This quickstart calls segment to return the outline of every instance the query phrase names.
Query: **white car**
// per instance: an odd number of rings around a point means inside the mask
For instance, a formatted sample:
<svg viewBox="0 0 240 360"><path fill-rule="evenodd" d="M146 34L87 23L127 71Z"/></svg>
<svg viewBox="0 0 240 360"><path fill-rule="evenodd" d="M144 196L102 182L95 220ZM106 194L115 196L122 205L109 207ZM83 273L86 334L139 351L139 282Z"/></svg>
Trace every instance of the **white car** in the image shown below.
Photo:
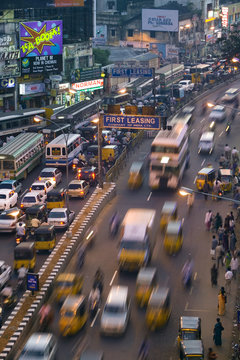
<svg viewBox="0 0 240 360"><path fill-rule="evenodd" d="M217 106L214 106L209 116L210 121L211 120L215 120L219 122L221 122L225 120L226 116L226 112L225 107L220 105L215 105Z"/></svg>
<svg viewBox="0 0 240 360"><path fill-rule="evenodd" d="M0 189L0 210L4 210L9 209L15 206L16 206L18 199L18 195L15 191L7 189Z"/></svg>
<svg viewBox="0 0 240 360"><path fill-rule="evenodd" d="M2 289L6 283L10 280L12 272L12 271L11 267L4 262L5 261L0 261L0 289Z"/></svg>
<svg viewBox="0 0 240 360"><path fill-rule="evenodd" d="M67 208L55 208L51 210L48 217L48 221L47 221L50 225L54 225L56 229L57 228L59 229L63 229L67 228L67 226L71 224L71 223L74 219L75 215L75 212L71 211L68 212Z"/></svg>
<svg viewBox="0 0 240 360"><path fill-rule="evenodd" d="M14 232L16 229L16 224L20 221L24 221L25 215L23 215L21 210L16 207L13 208L8 210L3 211L0 215L0 232Z"/></svg>
<svg viewBox="0 0 240 360"><path fill-rule="evenodd" d="M39 181L44 180L48 180L52 183L54 187L61 182L62 178L62 173L59 169L55 168L48 167L50 168L44 168L41 172L38 179Z"/></svg>
<svg viewBox="0 0 240 360"><path fill-rule="evenodd" d="M194 83L193 83L189 80L183 80L179 82L179 84L186 92L191 91L194 89Z"/></svg>
<svg viewBox="0 0 240 360"><path fill-rule="evenodd" d="M44 204L46 197L46 195L43 195L37 191L30 191L32 192L28 192L23 198L20 205L21 209L25 209L34 205L40 205Z"/></svg>
<svg viewBox="0 0 240 360"><path fill-rule="evenodd" d="M52 183L48 180L40 180L42 181L37 181L32 184L29 190L32 191L36 191L40 193L38 194L44 195L48 193L49 191L53 190L54 187Z"/></svg>

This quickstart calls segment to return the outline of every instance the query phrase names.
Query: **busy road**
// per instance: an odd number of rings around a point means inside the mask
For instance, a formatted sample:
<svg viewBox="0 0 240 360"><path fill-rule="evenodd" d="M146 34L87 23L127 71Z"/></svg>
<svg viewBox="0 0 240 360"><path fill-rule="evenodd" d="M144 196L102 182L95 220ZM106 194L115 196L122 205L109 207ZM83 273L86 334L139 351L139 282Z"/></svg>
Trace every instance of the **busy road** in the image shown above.
<svg viewBox="0 0 240 360"><path fill-rule="evenodd" d="M202 334L205 347L212 346L212 330L217 312L217 289L211 289L210 276L211 259L209 255L211 236L205 231L204 222L205 213L210 208L215 214L218 210L224 218L231 209L229 202L205 200L203 196L197 194L193 208L189 214L186 203L186 199L180 197L176 192L151 192L148 186L148 172L146 166L144 184L140 190L134 191L128 190L127 183L129 168L133 160L142 160L147 158L150 149L151 139L147 139L138 150L131 157L126 168L117 181L117 197L105 209L97 221L98 230L96 245L88 252L83 269L84 279L83 293L88 295L92 285L95 271L100 266L105 274L103 297L101 309L95 321L89 321L84 330L80 333L70 338L63 338L59 335L58 322L59 306L55 307L55 320L52 331L59 336L58 359L64 359L68 353L75 357L86 343L90 348L104 350L104 358L111 360L113 356L120 360L127 358L132 359L136 358L141 343L147 331L145 320L145 311L138 308L134 299L136 279L136 274L119 273L118 269L117 258L119 246L119 239L110 237L108 226L113 210L117 210L122 219L128 209L134 207L152 208L157 211L157 220L155 226L157 241L152 260L152 266L157 267L159 284L169 286L171 290L171 300L172 314L166 327L159 332L150 334L150 359L175 359L177 355L176 340L178 328L178 320L181 315L198 316L202 317ZM240 128L239 115L234 121L230 135L226 137L225 130L226 122L217 125L215 132L216 141L213 155L203 156L198 155L197 147L200 134L208 118L208 114L202 115L202 104L206 101L213 102L224 94L229 84L196 103L195 120L191 128L190 145L190 169L186 171L182 182L184 186L195 189L195 178L199 169L211 163L217 170L218 166L218 160L226 143L233 147L238 145L238 132ZM99 328L101 312L111 286L117 284L128 286L131 298L131 313L130 324L125 335L121 338L105 338L100 336ZM178 201L179 217L184 219L184 236L183 247L179 254L170 258L163 249L163 237L159 230L159 223L161 208L166 200L173 200ZM181 269L190 252L194 262L194 280L192 286L188 291L184 289L181 282ZM219 276L219 284L223 283L223 269ZM72 263L68 269L75 271L74 258ZM225 327L225 333L231 332L231 327ZM230 295L229 308L234 302ZM236 81L234 87L239 87L240 81ZM222 347L229 347L226 340ZM231 318L230 312L225 316ZM231 110L227 109L228 115ZM220 355L222 350L218 350Z"/></svg>

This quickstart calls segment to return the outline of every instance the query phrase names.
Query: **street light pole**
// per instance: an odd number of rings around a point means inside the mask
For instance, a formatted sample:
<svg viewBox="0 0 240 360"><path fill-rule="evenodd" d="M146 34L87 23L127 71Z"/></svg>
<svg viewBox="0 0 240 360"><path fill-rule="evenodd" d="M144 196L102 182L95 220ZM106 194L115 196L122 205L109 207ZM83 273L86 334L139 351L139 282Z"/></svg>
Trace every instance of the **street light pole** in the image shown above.
<svg viewBox="0 0 240 360"><path fill-rule="evenodd" d="M98 180L99 186L102 190L103 188L102 169L102 116L100 115L99 108L98 109Z"/></svg>
<svg viewBox="0 0 240 360"><path fill-rule="evenodd" d="M211 196L212 198L225 200L226 201L230 201L236 204L240 205L240 201L236 200L226 197L212 194L198 191L190 188L185 187L181 187L179 190L179 194L182 196L186 196L190 194L198 194L206 196Z"/></svg>

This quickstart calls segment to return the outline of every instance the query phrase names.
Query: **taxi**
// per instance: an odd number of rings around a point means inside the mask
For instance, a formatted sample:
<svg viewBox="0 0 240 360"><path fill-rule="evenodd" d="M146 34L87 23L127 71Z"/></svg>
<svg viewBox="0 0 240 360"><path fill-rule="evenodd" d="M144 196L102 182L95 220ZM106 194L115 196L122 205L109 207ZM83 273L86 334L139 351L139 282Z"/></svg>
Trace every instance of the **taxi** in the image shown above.
<svg viewBox="0 0 240 360"><path fill-rule="evenodd" d="M170 289L166 287L157 287L155 288L154 288L149 299L148 306L147 304L146 319L146 323L148 327L151 331L154 331L159 329L166 325L170 317L171 312L170 299Z"/></svg>
<svg viewBox="0 0 240 360"><path fill-rule="evenodd" d="M199 360L204 360L204 350L202 340L185 340L180 342L180 360L190 360L194 359Z"/></svg>
<svg viewBox="0 0 240 360"><path fill-rule="evenodd" d="M197 175L196 181L196 185L197 189L201 191L203 189L205 182L207 182L209 186L209 188L213 189L213 185L215 178L215 169L214 169L211 167L207 167L200 170Z"/></svg>
<svg viewBox="0 0 240 360"><path fill-rule="evenodd" d="M139 162L133 162L131 166L129 171L128 186L129 189L136 189L140 188L143 182L143 172L144 164L145 163L137 161Z"/></svg>
<svg viewBox="0 0 240 360"><path fill-rule="evenodd" d="M86 322L88 317L87 302L86 297L82 295L69 295L65 300L61 308L60 312L60 316L59 325L60 333L64 336L73 335L77 333L78 331L82 329Z"/></svg>
<svg viewBox="0 0 240 360"><path fill-rule="evenodd" d="M18 198L18 194L14 191L9 189L0 189L0 210L6 210L11 208L17 205Z"/></svg>
<svg viewBox="0 0 240 360"><path fill-rule="evenodd" d="M219 176L221 180L221 190L224 192L231 192L232 188L232 183L233 179L232 170L230 169L219 169L219 172L220 176Z"/></svg>
<svg viewBox="0 0 240 360"><path fill-rule="evenodd" d="M140 269L137 277L136 284L136 288L135 297L137 302L140 307L146 306L153 290L157 283L157 269L155 268L145 267Z"/></svg>
<svg viewBox="0 0 240 360"><path fill-rule="evenodd" d="M56 282L56 291L55 289L56 298L57 302L63 302L68 295L76 295L80 294L82 289L83 283L83 276L72 273L62 273L57 277Z"/></svg>
<svg viewBox="0 0 240 360"><path fill-rule="evenodd" d="M176 221L170 221L167 226L165 235L164 240L164 248L166 252L170 255L176 254L181 248L183 243L183 222L182 220L178 220Z"/></svg>
<svg viewBox="0 0 240 360"><path fill-rule="evenodd" d="M161 231L163 231L165 230L167 226L169 221L178 219L177 218L177 203L172 201L166 201L163 206L161 213L160 220L160 227Z"/></svg>
<svg viewBox="0 0 240 360"><path fill-rule="evenodd" d="M181 341L186 340L200 340L201 338L201 320L199 317L187 316L181 316L179 322L178 342L179 346Z"/></svg>

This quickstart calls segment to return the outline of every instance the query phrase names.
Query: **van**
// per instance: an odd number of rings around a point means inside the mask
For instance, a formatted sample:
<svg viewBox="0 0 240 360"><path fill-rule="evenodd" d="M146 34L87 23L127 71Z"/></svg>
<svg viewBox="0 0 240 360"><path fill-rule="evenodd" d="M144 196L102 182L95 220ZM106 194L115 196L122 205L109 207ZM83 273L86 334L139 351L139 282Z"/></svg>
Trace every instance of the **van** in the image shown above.
<svg viewBox="0 0 240 360"><path fill-rule="evenodd" d="M155 243L155 239L153 235L153 230L154 222L156 211L151 209L145 209L133 208L128 210L123 220L121 227L121 233L120 248L118 256L119 267L121 271L122 270L134 271L138 270L142 267L147 265L150 261Z"/></svg>
<svg viewBox="0 0 240 360"><path fill-rule="evenodd" d="M110 155L112 155L112 157L116 160L118 156L118 146L116 145L107 145L102 148L102 158L103 162L105 160L107 161Z"/></svg>
<svg viewBox="0 0 240 360"><path fill-rule="evenodd" d="M213 152L214 144L214 132L204 132L201 137L198 146L198 153L206 153L210 154Z"/></svg>
<svg viewBox="0 0 240 360"><path fill-rule="evenodd" d="M37 358L35 359L44 360L52 360L56 358L57 347L57 343L56 339L53 334L49 333L33 333L27 341L23 349L19 358L17 359L22 360L31 360Z"/></svg>
<svg viewBox="0 0 240 360"><path fill-rule="evenodd" d="M105 305L103 311L101 318L100 324L100 328L101 334L108 335L122 335L126 330L129 321L130 313L130 302L128 292L128 287L124 286L113 286L110 291Z"/></svg>
<svg viewBox="0 0 240 360"><path fill-rule="evenodd" d="M231 88L227 90L224 95L222 99L223 102L232 102L236 99L238 95L239 89L235 88Z"/></svg>

